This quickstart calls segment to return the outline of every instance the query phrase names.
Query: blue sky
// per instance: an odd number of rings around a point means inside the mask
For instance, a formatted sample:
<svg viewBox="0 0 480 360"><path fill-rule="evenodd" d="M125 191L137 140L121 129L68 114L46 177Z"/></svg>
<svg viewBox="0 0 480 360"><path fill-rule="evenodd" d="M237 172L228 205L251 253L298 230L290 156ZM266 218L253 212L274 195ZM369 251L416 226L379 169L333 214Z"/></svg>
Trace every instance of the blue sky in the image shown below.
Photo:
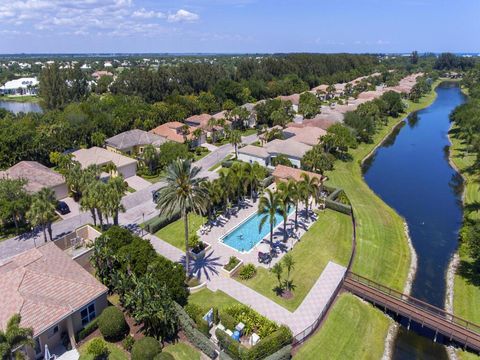
<svg viewBox="0 0 480 360"><path fill-rule="evenodd" d="M409 52L413 50L426 51L480 52L480 0L474 0L294 0L179 0L0 0L0 53L143 52L298 52Z"/></svg>

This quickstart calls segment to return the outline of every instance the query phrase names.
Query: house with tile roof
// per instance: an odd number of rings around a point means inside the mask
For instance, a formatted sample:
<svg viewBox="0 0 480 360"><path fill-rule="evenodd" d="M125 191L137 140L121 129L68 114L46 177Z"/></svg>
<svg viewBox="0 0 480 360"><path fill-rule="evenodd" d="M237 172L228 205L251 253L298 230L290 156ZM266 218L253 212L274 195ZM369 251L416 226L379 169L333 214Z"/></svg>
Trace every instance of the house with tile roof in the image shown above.
<svg viewBox="0 0 480 360"><path fill-rule="evenodd" d="M122 174L125 179L136 175L137 163L135 159L98 147L93 147L86 149L80 149L72 153L74 160L80 163L82 168L86 168L91 165L97 165L101 167L106 165L109 163L113 163L117 168L117 173Z"/></svg>
<svg viewBox="0 0 480 360"><path fill-rule="evenodd" d="M57 199L62 199L68 196L68 190L65 179L62 175L47 167L35 161L22 161L4 171L0 171L0 178L23 179L27 181L25 188L26 191L32 194L37 192L44 188L49 188L53 190Z"/></svg>
<svg viewBox="0 0 480 360"><path fill-rule="evenodd" d="M164 137L142 130L138 129L134 129L132 130L126 131L105 140L105 145L107 150L115 152L129 155L136 154L141 154L143 150L146 145L153 145L154 147L158 147L167 141Z"/></svg>
<svg viewBox="0 0 480 360"><path fill-rule="evenodd" d="M0 267L0 305L0 329L5 329L8 321L16 313L21 314L21 327L32 327L35 346L23 349L30 359L37 359L44 356L45 344L53 354L62 344L62 337L68 337L72 347L76 347L75 335L102 312L107 305L107 288L103 285L52 242L26 251L4 262Z"/></svg>
<svg viewBox="0 0 480 360"><path fill-rule="evenodd" d="M185 143L186 139L190 143L192 147L199 146L205 142L205 135L203 134L198 138L194 136L194 132L196 128L187 124L182 123L177 121L171 121L163 124L149 131L150 132L165 138L168 140L180 143ZM182 133L185 126L186 125L186 134Z"/></svg>
<svg viewBox="0 0 480 360"><path fill-rule="evenodd" d="M302 174L307 174L311 178L316 178L322 183L326 178L319 174L291 167L283 165L277 165L273 171L272 175L277 183L279 182L293 180L297 182L302 181Z"/></svg>
<svg viewBox="0 0 480 360"><path fill-rule="evenodd" d="M314 146L318 144L322 136L326 135L326 130L316 127L291 127L289 126L283 130L284 135L286 139L292 139L299 142L310 146Z"/></svg>

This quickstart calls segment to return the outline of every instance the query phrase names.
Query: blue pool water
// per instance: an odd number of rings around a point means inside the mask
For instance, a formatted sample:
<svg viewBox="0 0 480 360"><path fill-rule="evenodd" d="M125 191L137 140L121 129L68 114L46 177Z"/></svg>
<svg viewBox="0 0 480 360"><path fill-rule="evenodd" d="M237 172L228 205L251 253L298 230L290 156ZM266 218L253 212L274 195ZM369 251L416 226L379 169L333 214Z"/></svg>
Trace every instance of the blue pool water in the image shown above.
<svg viewBox="0 0 480 360"><path fill-rule="evenodd" d="M242 223L236 228L225 236L222 241L227 245L241 252L248 252L254 247L266 236L270 233L270 226L268 220L259 232L259 226L262 216L255 213ZM282 223L284 218L280 215L276 213L274 228ZM289 211L289 216L294 210L293 206Z"/></svg>

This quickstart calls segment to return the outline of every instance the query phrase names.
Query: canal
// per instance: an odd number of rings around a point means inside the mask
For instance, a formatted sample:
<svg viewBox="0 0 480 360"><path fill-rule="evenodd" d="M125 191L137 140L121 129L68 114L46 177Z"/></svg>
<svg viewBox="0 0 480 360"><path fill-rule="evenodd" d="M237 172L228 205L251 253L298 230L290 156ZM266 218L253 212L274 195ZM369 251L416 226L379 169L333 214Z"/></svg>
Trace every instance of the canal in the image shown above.
<svg viewBox="0 0 480 360"><path fill-rule="evenodd" d="M26 102L8 101L4 101L0 100L0 108L3 108L16 114L22 112L26 113L29 112L34 112L41 113L42 109L38 102Z"/></svg>
<svg viewBox="0 0 480 360"><path fill-rule="evenodd" d="M369 186L388 204L407 220L411 238L418 257L418 265L411 295L438 307L444 307L446 287L446 273L449 262L458 245L458 234L462 218L462 205L461 201L462 179L450 165L448 159L448 151L449 141L447 136L450 125L449 114L456 107L465 101L464 97L456 83L442 83L436 90L438 96L432 105L409 116L364 165L364 177ZM395 341L393 359L447 359L445 347L405 329L407 319L403 319L401 328ZM434 335L419 326L411 325L416 332L433 339Z"/></svg>

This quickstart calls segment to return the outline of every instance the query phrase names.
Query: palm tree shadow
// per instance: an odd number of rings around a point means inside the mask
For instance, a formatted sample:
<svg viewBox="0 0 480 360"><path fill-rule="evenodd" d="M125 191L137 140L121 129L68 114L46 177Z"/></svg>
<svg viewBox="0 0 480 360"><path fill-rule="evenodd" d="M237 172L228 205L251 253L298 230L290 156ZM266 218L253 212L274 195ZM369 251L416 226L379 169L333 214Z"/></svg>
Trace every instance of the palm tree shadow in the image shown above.
<svg viewBox="0 0 480 360"><path fill-rule="evenodd" d="M207 280L210 280L212 276L219 274L219 268L224 265L220 263L220 257L213 257L213 250L202 258L198 259L191 259L190 264L190 275L198 278L201 283L203 277ZM185 266L186 257L183 255L179 262L184 266Z"/></svg>

